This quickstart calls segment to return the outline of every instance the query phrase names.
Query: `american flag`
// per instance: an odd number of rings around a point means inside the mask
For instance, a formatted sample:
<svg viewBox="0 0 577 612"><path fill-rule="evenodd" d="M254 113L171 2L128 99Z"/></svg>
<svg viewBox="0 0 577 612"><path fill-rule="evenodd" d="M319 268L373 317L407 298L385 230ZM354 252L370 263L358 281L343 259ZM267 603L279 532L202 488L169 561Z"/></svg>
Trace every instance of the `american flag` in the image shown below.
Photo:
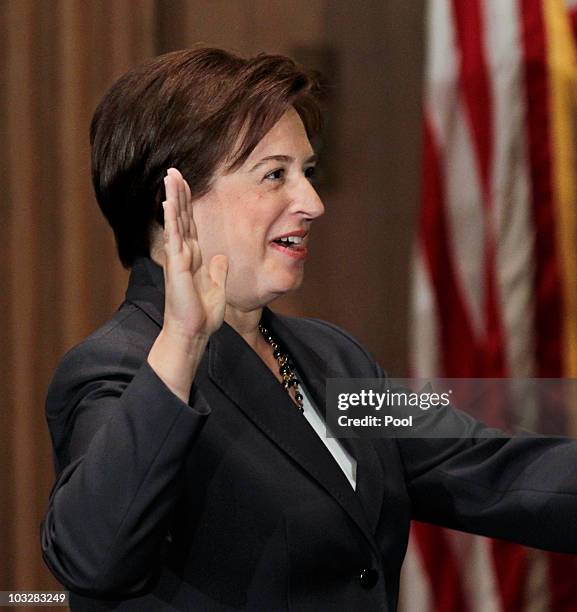
<svg viewBox="0 0 577 612"><path fill-rule="evenodd" d="M503 377L577 377L577 61L576 56L577 0L429 0L427 7L428 46L424 88L423 199L414 259L411 363L414 377L498 378ZM415 523L403 574L401 609L422 612L577 610L577 560L572 556L547 553L496 540L467 535Z"/></svg>

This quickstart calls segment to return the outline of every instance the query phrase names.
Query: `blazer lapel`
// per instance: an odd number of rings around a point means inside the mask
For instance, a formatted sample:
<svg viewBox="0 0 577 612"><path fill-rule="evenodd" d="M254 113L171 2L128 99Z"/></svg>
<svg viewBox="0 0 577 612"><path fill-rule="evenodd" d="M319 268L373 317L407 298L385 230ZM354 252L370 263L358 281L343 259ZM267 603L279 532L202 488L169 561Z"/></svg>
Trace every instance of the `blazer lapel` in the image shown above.
<svg viewBox="0 0 577 612"><path fill-rule="evenodd" d="M317 406L322 413L326 420L326 382L328 378L341 378L350 376L350 372L339 372L330 367L318 354L314 349L301 339L300 334L292 333L280 318L266 307L263 311L263 321L282 342L294 359L306 386ZM375 530L380 517L384 496L384 477L380 461L371 439L341 438L340 442L357 461L356 484L356 491L369 522L371 529Z"/></svg>
<svg viewBox="0 0 577 612"><path fill-rule="evenodd" d="M259 429L313 478L340 504L372 542L372 531L358 499L342 471L326 447L304 417L299 412L277 380L258 356L234 330L225 323L211 338L209 345L209 357L208 374L213 381L245 414Z"/></svg>

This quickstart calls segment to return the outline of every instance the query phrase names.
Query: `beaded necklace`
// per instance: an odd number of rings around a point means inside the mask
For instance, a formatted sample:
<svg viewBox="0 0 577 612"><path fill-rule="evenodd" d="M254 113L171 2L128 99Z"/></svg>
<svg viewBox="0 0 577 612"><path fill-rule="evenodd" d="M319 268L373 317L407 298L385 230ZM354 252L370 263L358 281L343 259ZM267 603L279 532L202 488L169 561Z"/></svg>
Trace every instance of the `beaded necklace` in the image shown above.
<svg viewBox="0 0 577 612"><path fill-rule="evenodd" d="M303 401L303 396L300 392L299 385L299 381L296 376L294 369L294 363L287 353L281 350L279 344L269 330L259 323L259 329L265 340L273 348L273 356L277 361L279 365L279 372L283 378L282 384L284 389L290 395L290 390L293 386L295 390L295 400L300 413L304 414Z"/></svg>

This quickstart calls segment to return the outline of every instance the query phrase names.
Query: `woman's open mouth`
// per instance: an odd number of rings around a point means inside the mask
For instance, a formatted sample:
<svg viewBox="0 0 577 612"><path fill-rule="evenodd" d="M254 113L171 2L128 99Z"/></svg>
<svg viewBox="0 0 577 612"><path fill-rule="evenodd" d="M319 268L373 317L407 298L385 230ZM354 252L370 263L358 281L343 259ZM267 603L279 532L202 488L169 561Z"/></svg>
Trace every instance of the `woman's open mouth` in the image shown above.
<svg viewBox="0 0 577 612"><path fill-rule="evenodd" d="M308 249L304 244L305 242L306 232L302 231L303 232L297 232L277 238L270 243L273 248L295 259L304 260L308 253Z"/></svg>

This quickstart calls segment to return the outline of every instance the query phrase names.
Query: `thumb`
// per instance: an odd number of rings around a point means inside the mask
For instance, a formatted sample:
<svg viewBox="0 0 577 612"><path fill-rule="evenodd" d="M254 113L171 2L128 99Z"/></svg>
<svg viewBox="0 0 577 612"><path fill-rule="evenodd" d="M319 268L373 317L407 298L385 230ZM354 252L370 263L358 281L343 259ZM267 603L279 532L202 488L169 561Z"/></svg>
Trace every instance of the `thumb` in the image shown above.
<svg viewBox="0 0 577 612"><path fill-rule="evenodd" d="M223 289L225 288L229 264L227 255L216 255L211 258L209 265L209 273L214 282Z"/></svg>

